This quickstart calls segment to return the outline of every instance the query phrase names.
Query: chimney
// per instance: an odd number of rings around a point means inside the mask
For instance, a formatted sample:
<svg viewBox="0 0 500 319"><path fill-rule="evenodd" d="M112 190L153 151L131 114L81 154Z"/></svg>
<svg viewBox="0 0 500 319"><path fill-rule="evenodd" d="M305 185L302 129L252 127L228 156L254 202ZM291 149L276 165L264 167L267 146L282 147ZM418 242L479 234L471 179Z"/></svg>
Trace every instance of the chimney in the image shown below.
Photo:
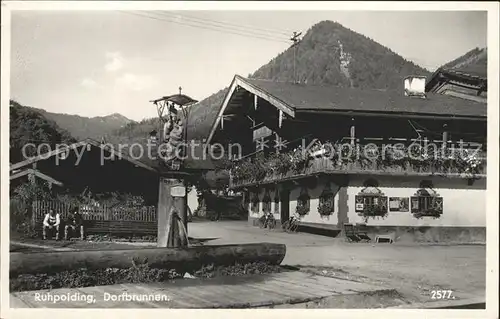
<svg viewBox="0 0 500 319"><path fill-rule="evenodd" d="M426 82L426 77L422 76L407 76L404 80L404 92L405 96L413 97L426 98L425 86Z"/></svg>

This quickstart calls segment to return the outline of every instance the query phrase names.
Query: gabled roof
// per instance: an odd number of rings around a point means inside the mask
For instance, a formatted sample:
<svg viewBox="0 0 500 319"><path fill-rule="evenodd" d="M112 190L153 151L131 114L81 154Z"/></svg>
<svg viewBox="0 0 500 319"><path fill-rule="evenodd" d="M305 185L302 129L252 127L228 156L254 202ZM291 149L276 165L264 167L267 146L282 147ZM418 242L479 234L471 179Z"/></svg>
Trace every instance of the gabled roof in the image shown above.
<svg viewBox="0 0 500 319"><path fill-rule="evenodd" d="M90 145L91 147L95 147L100 148L109 152L113 155L122 159L129 161L135 165L151 171L155 171L154 168L142 162L132 158L125 153L116 151L115 149L92 139L87 139L80 142L74 143L70 145L66 148L61 147L53 150L47 153L41 154L32 158L10 165L10 171L16 170L39 161L47 159L65 152L69 149L69 150L73 150L85 146Z"/></svg>
<svg viewBox="0 0 500 319"><path fill-rule="evenodd" d="M34 169L29 168L19 171L14 170L10 173L12 173L12 175L10 175L10 181L20 178L30 176L28 175L33 175L46 181L56 185L59 186L63 186L63 183L39 171Z"/></svg>

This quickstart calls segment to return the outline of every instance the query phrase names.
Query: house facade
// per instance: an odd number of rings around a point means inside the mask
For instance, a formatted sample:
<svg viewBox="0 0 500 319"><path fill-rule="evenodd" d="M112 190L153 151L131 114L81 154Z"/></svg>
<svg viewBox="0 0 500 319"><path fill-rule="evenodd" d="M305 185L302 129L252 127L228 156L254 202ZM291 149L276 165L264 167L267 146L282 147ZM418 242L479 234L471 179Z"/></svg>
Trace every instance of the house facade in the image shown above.
<svg viewBox="0 0 500 319"><path fill-rule="evenodd" d="M271 212L280 224L294 215L299 217L303 226L340 232L344 224L364 223L374 232L395 232L397 236L418 232L429 240L455 237L467 240L485 240L486 215L486 103L439 94L411 94L401 92L318 86L250 79L235 76L208 138L212 150L222 148L233 161L230 168L230 188L243 193L250 224L257 225L260 217Z"/></svg>

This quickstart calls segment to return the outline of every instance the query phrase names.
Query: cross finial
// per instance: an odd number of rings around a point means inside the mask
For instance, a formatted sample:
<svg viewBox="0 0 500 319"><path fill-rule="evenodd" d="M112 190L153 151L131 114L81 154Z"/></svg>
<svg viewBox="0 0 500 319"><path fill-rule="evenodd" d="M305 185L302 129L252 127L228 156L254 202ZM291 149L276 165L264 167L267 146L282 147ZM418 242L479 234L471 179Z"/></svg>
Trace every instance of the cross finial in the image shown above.
<svg viewBox="0 0 500 319"><path fill-rule="evenodd" d="M182 94L182 88L180 85L179 90L179 94Z"/></svg>

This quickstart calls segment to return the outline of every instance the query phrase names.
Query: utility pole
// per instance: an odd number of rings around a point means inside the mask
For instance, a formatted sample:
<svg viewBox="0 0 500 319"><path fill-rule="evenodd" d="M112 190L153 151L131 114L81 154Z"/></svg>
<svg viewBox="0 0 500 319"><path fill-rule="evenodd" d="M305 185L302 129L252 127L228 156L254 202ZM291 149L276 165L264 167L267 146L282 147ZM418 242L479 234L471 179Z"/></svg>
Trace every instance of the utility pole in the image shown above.
<svg viewBox="0 0 500 319"><path fill-rule="evenodd" d="M299 36L303 33L301 32L293 32L293 36L289 39L293 42L292 47L294 48L293 69L294 67L293 74L294 83L297 83L296 68L296 54L297 46L300 42Z"/></svg>

